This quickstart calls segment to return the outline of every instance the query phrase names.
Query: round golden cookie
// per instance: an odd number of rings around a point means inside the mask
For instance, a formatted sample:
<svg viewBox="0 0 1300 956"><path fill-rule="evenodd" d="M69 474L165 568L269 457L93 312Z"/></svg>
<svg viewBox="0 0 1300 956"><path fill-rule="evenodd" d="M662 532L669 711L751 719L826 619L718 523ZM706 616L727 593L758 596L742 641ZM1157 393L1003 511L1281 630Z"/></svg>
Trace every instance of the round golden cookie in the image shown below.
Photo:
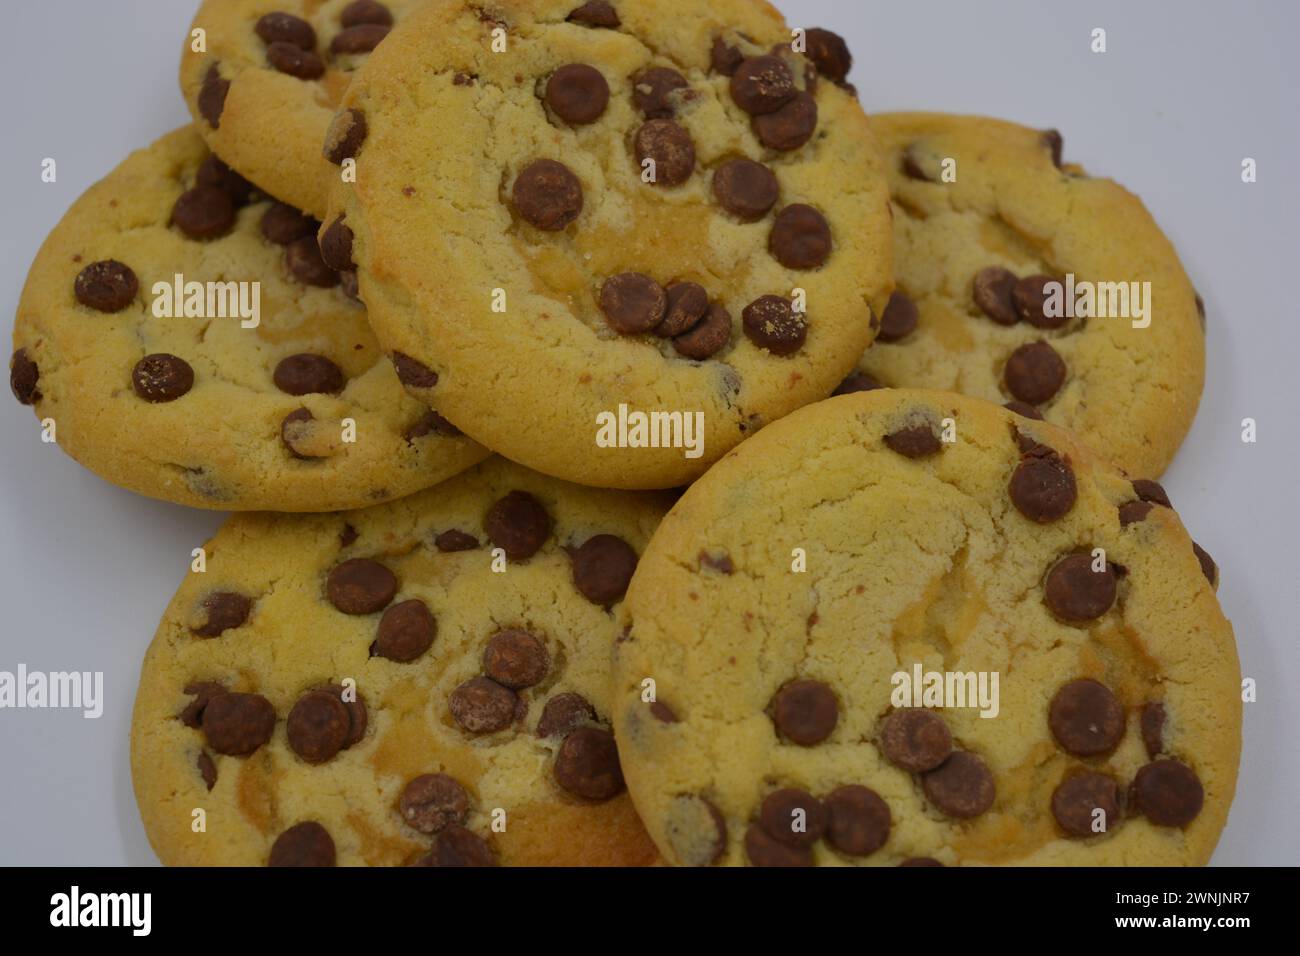
<svg viewBox="0 0 1300 956"><path fill-rule="evenodd" d="M207 572L188 576L169 607L144 662L132 727L132 768L138 805L151 843L165 864L238 865L644 865L658 858L625 792L608 720L609 654L618 633L615 614L640 552L667 505L661 497L572 487L495 458L434 489L367 510L329 516L244 515L232 518L207 545Z"/></svg>
<svg viewBox="0 0 1300 956"><path fill-rule="evenodd" d="M135 153L78 199L38 252L19 303L10 368L11 387L20 403L32 405L46 432L83 465L115 484L152 497L196 507L227 510L323 511L357 507L424 489L480 461L489 453L406 393L369 329L363 306L348 296L346 279L324 265L315 235L317 221L262 196L213 156L193 129L184 128Z"/></svg>
<svg viewBox="0 0 1300 956"><path fill-rule="evenodd" d="M756 865L1200 864L1208 860L1229 812L1240 754L1241 687L1234 637L1214 594L1215 565L1190 539L1158 484L1128 481L1065 430L953 393L897 389L836 398L795 412L743 445L692 486L664 520L644 554L621 614L627 636L616 647L613 717L630 791L651 835L669 863Z"/></svg>
<svg viewBox="0 0 1300 956"><path fill-rule="evenodd" d="M319 217L325 213L329 181L340 173L321 150L334 111L354 72L395 23L424 0L203 0L185 42L180 71L181 90L197 127L215 153L262 189Z"/></svg>
<svg viewBox="0 0 1300 956"><path fill-rule="evenodd" d="M1137 197L1112 180L1088 177L1079 165L1061 163L1062 139L1057 131L1040 131L981 117L912 113L875 116L872 123L885 148L893 208L897 290L875 343L842 391L879 385L953 390L1000 403L1015 402L1017 410L1071 428L1101 454L1136 476L1159 477L1189 430L1202 392L1205 362L1204 318L1200 302L1172 246ZM1049 303L1042 296L1046 281L1060 284Z"/></svg>
<svg viewBox="0 0 1300 956"><path fill-rule="evenodd" d="M891 248L884 176L865 116L848 90L818 75L775 10L752 0L615 2L601 13L571 0L528 0L492 9L464 0L438 0L407 17L358 72L329 137L356 152L356 183L336 182L326 226L346 238L375 331L408 375L408 386L477 440L519 462L571 481L611 487L669 487L685 483L763 424L829 394L873 336L872 307L883 308L891 283Z"/></svg>

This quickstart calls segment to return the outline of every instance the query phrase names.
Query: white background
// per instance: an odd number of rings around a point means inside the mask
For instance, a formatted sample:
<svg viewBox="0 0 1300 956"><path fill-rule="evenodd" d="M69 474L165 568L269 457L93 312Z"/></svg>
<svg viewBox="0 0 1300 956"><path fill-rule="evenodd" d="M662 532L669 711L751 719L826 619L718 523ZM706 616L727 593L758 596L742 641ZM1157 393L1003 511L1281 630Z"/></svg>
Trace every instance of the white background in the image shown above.
<svg viewBox="0 0 1300 956"><path fill-rule="evenodd" d="M1246 706L1244 757L1237 797L1214 862L1227 865L1300 864L1300 827L1293 810L1300 787L1300 673L1296 424L1300 344L1295 303L1298 256L1300 126L1295 38L1300 32L1300 5L1292 2L1075 2L788 0L779 3L794 25L824 25L845 35L857 58L853 78L868 110L923 109L990 114L1064 132L1066 158L1137 191L1176 244L1208 308L1208 384L1194 429L1164 481L1185 522L1222 568L1221 602L1236 628L1244 672L1258 681L1259 702ZM104 483L40 438L32 411L4 397L0 404L0 669L104 671L107 707L99 721L60 711L0 710L0 864L153 864L132 797L128 760L128 728L139 663L163 610L187 569L189 552L215 529L221 517L138 498ZM79 194L133 150L187 120L174 75L194 0L44 0L5 6L0 81L7 102L0 128L0 308L13 315L27 269L45 235ZM1244 417L1258 420L1259 443L1243 446L1239 431ZM1259 182L1240 182L1240 163L1247 155L1258 160ZM46 156L58 160L58 183L42 184L39 165ZM1109 53L1089 52L1092 28L1107 29Z"/></svg>

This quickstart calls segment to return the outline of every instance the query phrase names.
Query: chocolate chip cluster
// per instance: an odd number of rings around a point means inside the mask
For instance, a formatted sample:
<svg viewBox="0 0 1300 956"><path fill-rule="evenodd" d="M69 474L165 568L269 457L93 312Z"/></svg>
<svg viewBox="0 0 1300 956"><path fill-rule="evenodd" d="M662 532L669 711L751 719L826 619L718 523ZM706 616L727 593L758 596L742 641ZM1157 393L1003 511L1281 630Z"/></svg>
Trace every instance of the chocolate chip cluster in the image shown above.
<svg viewBox="0 0 1300 956"><path fill-rule="evenodd" d="M715 44L713 59L714 71L730 77L729 90L733 103L750 116L755 136L765 147L781 153L799 149L813 137L817 124L816 86L819 66L823 61L839 83L851 62L841 39L825 31L809 31L810 59L794 54L789 46L779 44L768 54L733 59ZM644 273L628 271L606 278L599 292L599 306L610 328L622 335L652 334L672 340L678 355L698 361L714 356L731 342L732 314L695 282L681 281L664 286ZM679 71L662 65L641 70L631 80L633 104L644 120L631 137L636 161L654 187L671 188L687 183L698 165L691 134L675 120L680 109L698 95ZM523 221L544 232L563 231L579 219L584 208L583 184L564 163L544 157L528 164L515 176L510 195L512 207ZM602 73L590 64L572 63L556 68L545 81L541 100L552 122L585 127L601 119L611 98L610 85ZM828 260L833 246L830 225L820 211L806 203L793 203L777 212L768 239L769 252L784 266L795 271L818 268ZM777 204L781 190L776 176L766 165L747 158L732 158L719 165L712 178L712 192L721 208L743 222L757 222ZM746 306L742 313L744 333L758 346L774 356L798 353L806 338L807 321L781 296L765 295ZM570 19L589 26L615 27L619 20L612 10L596 13L583 6ZM796 69L802 68L802 83L796 82Z"/></svg>
<svg viewBox="0 0 1300 956"><path fill-rule="evenodd" d="M528 690L554 682L556 664L544 635L522 625L498 629L484 644L480 674L454 687L447 700L448 714L464 734L475 737L508 732L528 719ZM356 617L379 616L369 654L403 666L417 661L432 647L437 635L437 619L425 601L416 597L393 603L402 590L399 576L379 559L352 556L332 566L323 583L324 598L340 613ZM623 791L625 784L613 735L583 695L564 691L549 697L533 731L539 740L557 741L551 773L557 785L572 796L589 801L607 801ZM277 721L275 706L262 694L230 691L221 681L195 680L184 689L193 699L179 716L183 723L202 732L206 746L197 759L198 771L210 791L217 782L217 765L210 753L245 758L270 741ZM491 865L496 861L487 841L463 827L471 804L464 786L442 772L420 775L407 783L398 805L400 816L413 829L436 837L430 849L415 861L417 865ZM302 692L286 717L286 742L295 755L309 765L323 765L365 738L368 722L365 699L337 684L322 684ZM617 535L598 534L569 549L574 589L595 605L607 606L623 598L637 563L636 551ZM528 561L552 539L555 522L544 503L527 491L513 490L493 503L482 519L487 539L513 562ZM255 611L255 598L235 591L214 591L200 601L192 634L208 641L245 625ZM320 824L309 821L282 832L271 852L272 865L295 865L299 859L333 862L333 840ZM479 549L479 539L463 529L447 527L432 536L432 545L443 554ZM347 524L339 537L341 550L351 549L360 536Z"/></svg>

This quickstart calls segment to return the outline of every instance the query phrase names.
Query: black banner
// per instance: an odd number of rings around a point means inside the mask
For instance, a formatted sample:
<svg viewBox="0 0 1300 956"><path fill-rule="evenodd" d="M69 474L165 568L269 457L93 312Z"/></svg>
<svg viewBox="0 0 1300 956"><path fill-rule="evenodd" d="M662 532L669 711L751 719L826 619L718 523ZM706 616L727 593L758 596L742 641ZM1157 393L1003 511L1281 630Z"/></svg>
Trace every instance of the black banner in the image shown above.
<svg viewBox="0 0 1300 956"><path fill-rule="evenodd" d="M237 946L236 928L255 930L260 944L279 932L299 944L314 937L345 943L361 919L372 927L392 919L392 932L411 933L417 926L451 922L442 932L554 925L578 914L587 931L606 923L640 932L662 932L689 926L695 938L708 929L744 939L766 922L795 926L812 918L821 932L856 923L873 934L912 931L920 940L927 934L983 930L974 938L1044 926L1078 937L1197 933L1229 942L1237 934L1261 928L1279 931L1296 877L1290 869L1118 869L1112 870L938 869L835 869L796 873L767 870L560 870L494 869L434 872L427 870L327 870L291 873L270 870L54 869L9 870L0 910L9 940L44 934L197 943L214 934Z"/></svg>

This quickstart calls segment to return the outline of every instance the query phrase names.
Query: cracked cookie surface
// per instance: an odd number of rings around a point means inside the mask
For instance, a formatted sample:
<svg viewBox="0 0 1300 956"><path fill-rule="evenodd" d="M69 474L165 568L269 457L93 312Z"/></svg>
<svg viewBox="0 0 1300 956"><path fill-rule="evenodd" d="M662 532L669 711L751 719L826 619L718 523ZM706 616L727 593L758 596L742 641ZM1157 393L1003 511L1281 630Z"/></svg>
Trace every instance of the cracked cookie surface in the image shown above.
<svg viewBox="0 0 1300 956"><path fill-rule="evenodd" d="M891 389L829 399L789 415L734 451L688 490L665 519L644 554L621 613L625 637L616 645L613 714L629 788L652 837L670 863L753 865L1201 864L1209 860L1232 801L1240 749L1241 689L1235 639L1215 597L1216 567L1190 539L1159 484L1129 480L1063 429L954 393ZM961 701L892 696L918 668L923 675L998 675L997 707L960 707Z"/></svg>
<svg viewBox="0 0 1300 956"><path fill-rule="evenodd" d="M906 113L873 116L873 126L885 151L893 207L897 294L876 343L863 357L859 370L881 385L952 390L999 403L1011 402L1075 431L1103 455L1136 476L1159 477L1189 430L1202 392L1206 360L1202 305L1173 248L1138 198L1113 180L1088 177L1078 165L1061 162L1061 136L983 117ZM1150 283L1150 325L1135 329L1130 318L1044 316L1040 282L1069 274L1080 283ZM955 160L955 182L944 181L945 162Z"/></svg>
<svg viewBox="0 0 1300 956"><path fill-rule="evenodd" d="M489 454L406 393L366 322L364 309L345 294L345 279L323 264L314 233L319 224L290 207L270 201L209 154L200 136L186 127L137 152L79 198L43 245L30 271L17 312L10 383L19 401L33 406L39 420L53 419L57 441L68 454L105 479L139 493L194 507L235 510L323 511L358 507L426 488L482 460ZM260 321L245 328L235 306L242 282L247 306L260 297ZM199 286L198 316L183 312L191 291L174 296L177 277Z"/></svg>
<svg viewBox="0 0 1300 956"><path fill-rule="evenodd" d="M871 315L884 307L892 276L887 194L877 151L865 117L850 93L791 50L791 33L771 6L746 0L611 3L598 18L568 0L534 0L500 5L442 0L408 16L357 73L327 142L356 155L356 184L335 182L325 223L349 230L363 298L383 346L424 366L437 385L412 388L478 441L532 467L580 483L618 487L671 487L689 480L763 424L832 391L874 335ZM704 454L688 459L679 447L600 447L596 440L599 414L629 411L704 414Z"/></svg>
<svg viewBox="0 0 1300 956"><path fill-rule="evenodd" d="M327 515L244 514L231 519L208 544L207 573L190 575L175 595L144 661L132 726L132 768L137 800L151 842L164 864L186 865L644 865L658 858L625 793L609 722L609 653L618 631L615 614L637 559L668 503L662 495L600 491L572 486L494 458L433 489L366 510ZM192 830L193 810L205 810L206 831Z"/></svg>
<svg viewBox="0 0 1300 956"><path fill-rule="evenodd" d="M224 0L203 0L184 45L179 82L196 127L216 154L262 189L318 217L324 215L330 181L339 171L323 157L321 146L336 107L355 70L393 26L425 0ZM194 31L203 30L204 48L196 51Z"/></svg>

